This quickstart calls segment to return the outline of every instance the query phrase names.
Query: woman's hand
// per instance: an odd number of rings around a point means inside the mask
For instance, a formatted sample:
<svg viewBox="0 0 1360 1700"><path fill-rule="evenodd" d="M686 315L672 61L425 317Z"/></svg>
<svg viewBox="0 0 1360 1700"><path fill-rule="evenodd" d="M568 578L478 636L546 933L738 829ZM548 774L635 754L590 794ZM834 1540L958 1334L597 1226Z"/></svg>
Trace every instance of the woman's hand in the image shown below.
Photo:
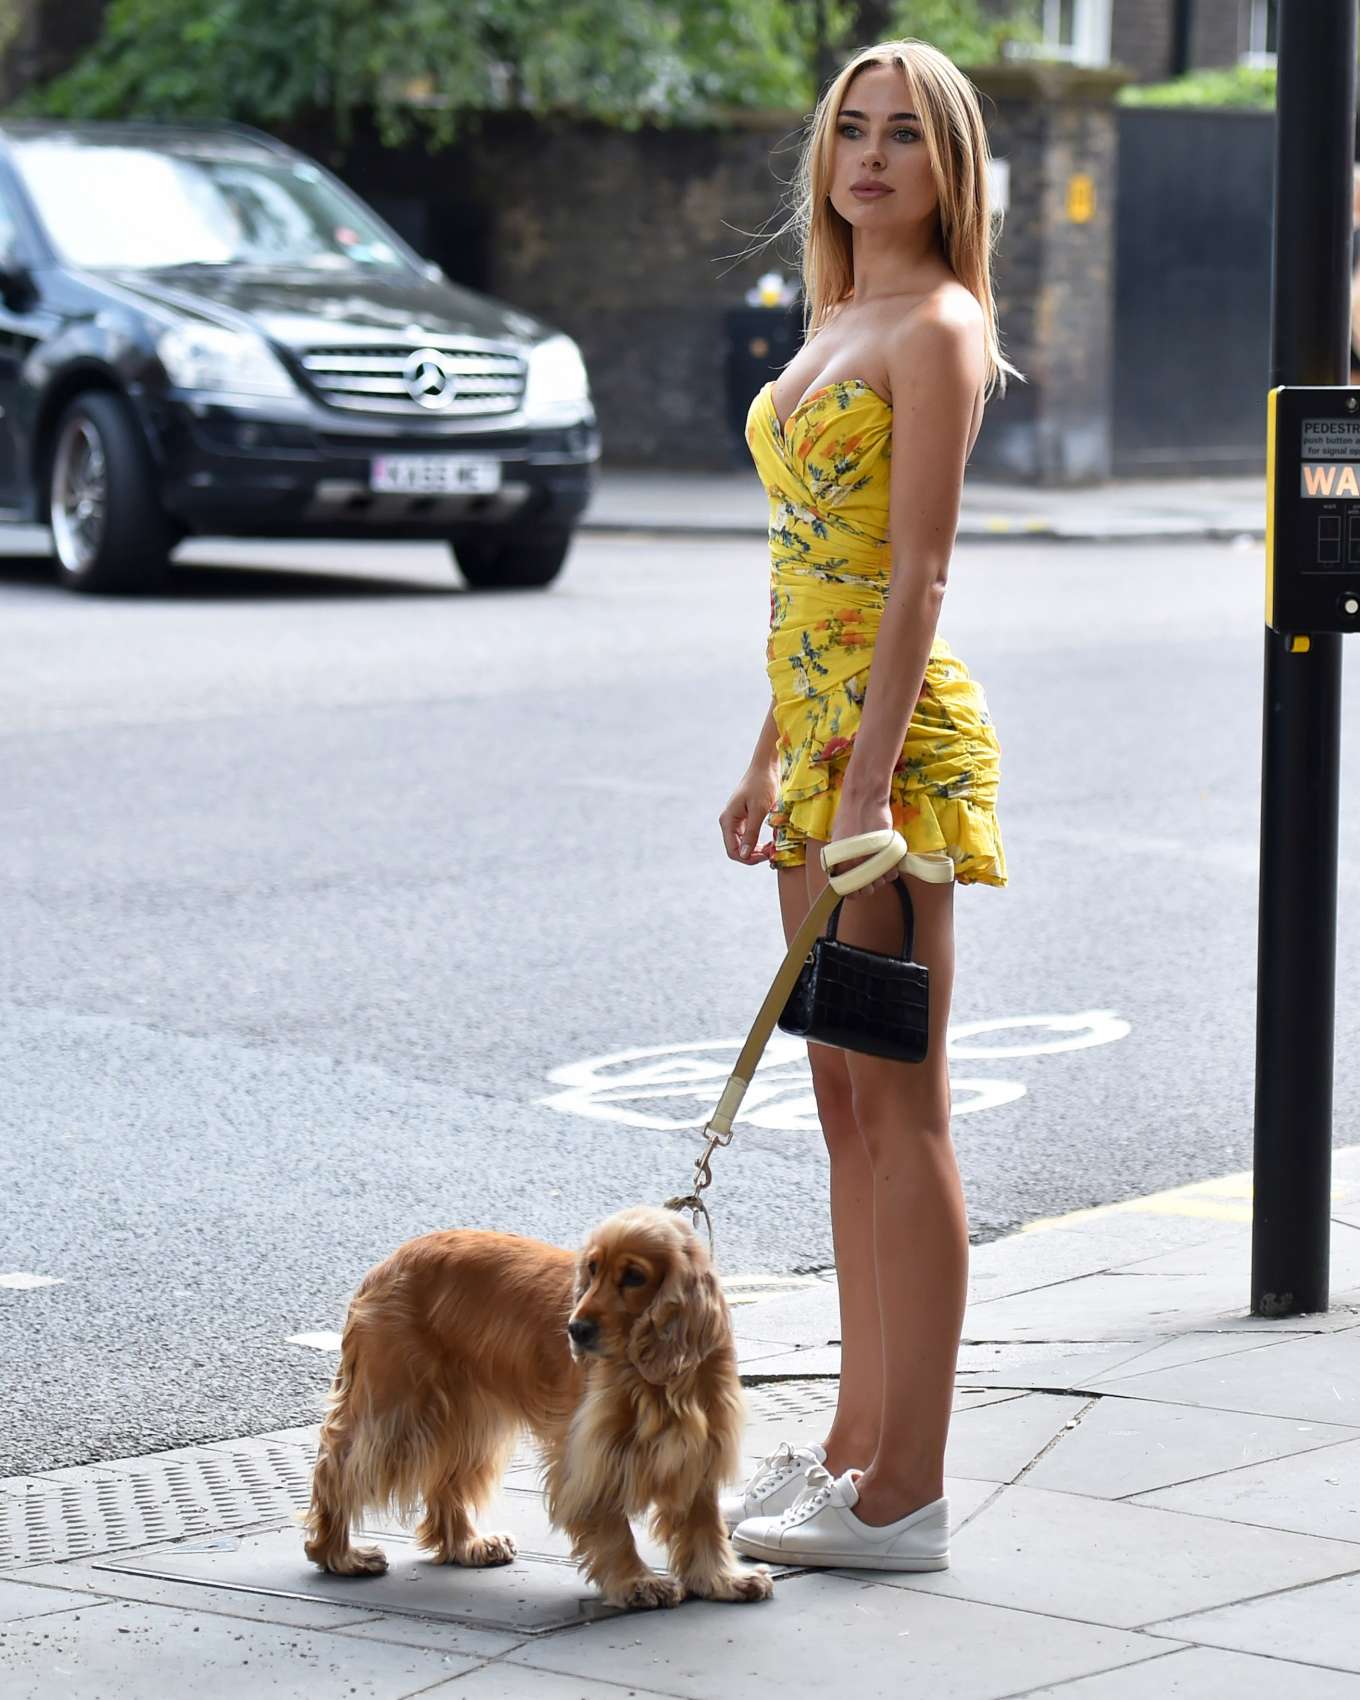
<svg viewBox="0 0 1360 1700"><path fill-rule="evenodd" d="M857 796L843 787L834 822L834 842L868 832L893 828L891 809L886 799L870 796ZM895 869L855 891L846 894L848 901L876 892L889 886L897 876ZM834 870L838 877L871 859L867 854L841 863Z"/></svg>
<svg viewBox="0 0 1360 1700"><path fill-rule="evenodd" d="M757 850L756 843L762 826L774 806L777 795L777 767L773 762L767 766L752 766L746 771L719 818L725 849L730 859L751 865L767 862L774 849L773 840Z"/></svg>

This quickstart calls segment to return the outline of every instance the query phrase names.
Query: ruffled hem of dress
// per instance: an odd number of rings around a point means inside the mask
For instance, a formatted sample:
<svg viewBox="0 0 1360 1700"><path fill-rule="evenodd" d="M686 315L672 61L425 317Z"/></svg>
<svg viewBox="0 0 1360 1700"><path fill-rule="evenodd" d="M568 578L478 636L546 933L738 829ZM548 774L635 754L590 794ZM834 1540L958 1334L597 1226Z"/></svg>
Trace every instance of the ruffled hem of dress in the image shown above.
<svg viewBox="0 0 1360 1700"><path fill-rule="evenodd" d="M894 782L890 803L893 825L902 834L909 850L921 854L944 851L953 863L957 883L981 883L1003 888L1007 883L1004 849L995 812L965 798L941 798L921 789L903 790ZM771 865L799 865L795 862L780 858L800 846L805 838L831 842L840 792L827 788L805 798L786 803L782 813L771 817L776 846Z"/></svg>

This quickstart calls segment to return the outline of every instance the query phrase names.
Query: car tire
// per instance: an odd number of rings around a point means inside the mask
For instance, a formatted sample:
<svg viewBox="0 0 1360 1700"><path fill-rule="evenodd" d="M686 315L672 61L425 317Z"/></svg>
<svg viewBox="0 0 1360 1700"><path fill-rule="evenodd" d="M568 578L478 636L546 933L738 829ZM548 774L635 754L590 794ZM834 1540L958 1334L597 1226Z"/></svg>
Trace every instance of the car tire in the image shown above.
<svg viewBox="0 0 1360 1700"><path fill-rule="evenodd" d="M560 572L569 553L573 534L570 526L546 526L535 528L488 528L457 533L449 542L461 575L471 588L482 590L505 588L541 588L552 582Z"/></svg>
<svg viewBox="0 0 1360 1700"><path fill-rule="evenodd" d="M61 414L53 440L47 475L48 516L60 580L67 588L86 593L132 592L152 589L163 581L177 534L158 502L150 453L129 404L118 394L96 390L76 397Z"/></svg>

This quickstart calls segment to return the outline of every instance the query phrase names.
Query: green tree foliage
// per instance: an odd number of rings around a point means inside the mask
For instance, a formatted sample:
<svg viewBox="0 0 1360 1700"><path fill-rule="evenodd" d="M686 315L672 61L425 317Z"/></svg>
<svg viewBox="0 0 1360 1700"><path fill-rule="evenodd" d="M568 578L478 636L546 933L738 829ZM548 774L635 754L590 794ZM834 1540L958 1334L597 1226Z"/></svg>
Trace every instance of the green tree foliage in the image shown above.
<svg viewBox="0 0 1360 1700"><path fill-rule="evenodd" d="M1034 29L1022 19L998 20L972 0L664 0L110 0L102 37L74 68L24 101L26 109L69 118L235 118L268 126L322 120L344 139L356 113L372 113L384 142L396 143L420 132L433 147L450 142L468 119L496 109L588 116L629 129L648 122L700 121L727 108L806 109L815 97L821 70L885 33L926 38L964 65L996 58L1005 39Z"/></svg>

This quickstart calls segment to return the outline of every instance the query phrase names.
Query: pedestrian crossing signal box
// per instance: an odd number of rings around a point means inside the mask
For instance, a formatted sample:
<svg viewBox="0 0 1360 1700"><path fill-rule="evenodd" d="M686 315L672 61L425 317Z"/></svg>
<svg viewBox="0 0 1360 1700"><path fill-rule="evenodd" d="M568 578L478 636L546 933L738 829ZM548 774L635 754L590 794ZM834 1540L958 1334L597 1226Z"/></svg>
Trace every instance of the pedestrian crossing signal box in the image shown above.
<svg viewBox="0 0 1360 1700"><path fill-rule="evenodd" d="M1360 631L1360 389L1346 386L1279 386L1268 392L1266 568L1266 624L1284 635Z"/></svg>

